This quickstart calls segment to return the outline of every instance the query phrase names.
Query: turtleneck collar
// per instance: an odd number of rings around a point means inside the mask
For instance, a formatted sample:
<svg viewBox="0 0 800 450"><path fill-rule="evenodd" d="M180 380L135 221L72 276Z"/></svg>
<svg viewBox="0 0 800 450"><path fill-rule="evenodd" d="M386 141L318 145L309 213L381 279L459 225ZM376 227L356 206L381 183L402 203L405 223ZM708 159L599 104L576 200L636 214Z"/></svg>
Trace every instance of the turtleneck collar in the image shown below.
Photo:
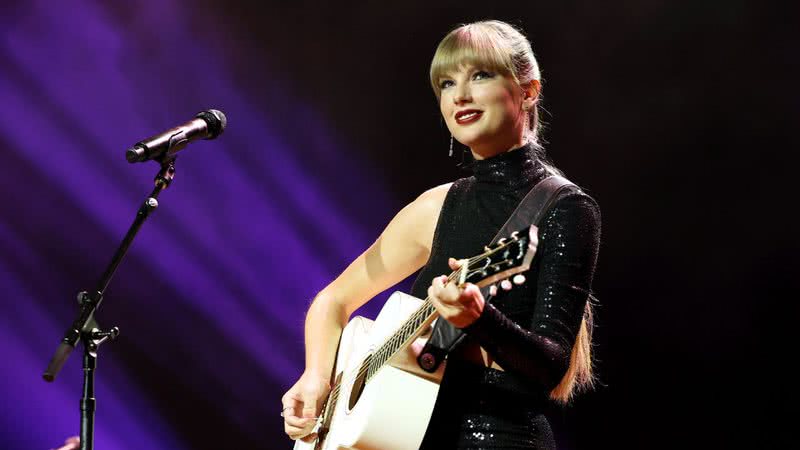
<svg viewBox="0 0 800 450"><path fill-rule="evenodd" d="M527 144L519 148L510 150L495 156L481 160L474 160L470 165L478 184L487 187L495 187L501 189L516 189L522 186L529 186L545 176L545 168L538 159L531 145Z"/></svg>

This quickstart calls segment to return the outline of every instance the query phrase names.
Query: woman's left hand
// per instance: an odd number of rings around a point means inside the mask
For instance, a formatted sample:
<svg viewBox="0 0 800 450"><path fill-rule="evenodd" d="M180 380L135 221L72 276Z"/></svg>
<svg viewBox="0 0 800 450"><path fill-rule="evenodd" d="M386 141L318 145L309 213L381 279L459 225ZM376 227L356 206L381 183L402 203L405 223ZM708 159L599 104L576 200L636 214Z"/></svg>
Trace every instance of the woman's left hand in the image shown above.
<svg viewBox="0 0 800 450"><path fill-rule="evenodd" d="M428 288L428 296L441 317L448 321L458 328L464 328L475 322L484 310L485 300L478 287L471 283L464 284L462 288L458 288L454 282L449 282L446 274L433 279L432 285ZM451 257L448 262L451 269L456 270L461 266L461 262Z"/></svg>

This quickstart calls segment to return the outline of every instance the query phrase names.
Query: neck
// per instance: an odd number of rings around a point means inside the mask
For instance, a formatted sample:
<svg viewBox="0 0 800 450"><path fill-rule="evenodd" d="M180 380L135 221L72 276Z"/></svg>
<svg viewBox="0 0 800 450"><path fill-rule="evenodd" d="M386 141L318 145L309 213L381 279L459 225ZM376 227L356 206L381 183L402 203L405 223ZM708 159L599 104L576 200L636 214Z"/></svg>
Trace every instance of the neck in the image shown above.
<svg viewBox="0 0 800 450"><path fill-rule="evenodd" d="M514 191L530 185L544 176L544 167L538 160L535 153L530 145L525 145L517 149L513 149L489 158L473 161L469 166L477 182L476 186L482 190L507 191Z"/></svg>
<svg viewBox="0 0 800 450"><path fill-rule="evenodd" d="M521 135L520 137L500 144L495 143L484 145L474 145L469 148L475 160L483 160L524 146L527 143Z"/></svg>

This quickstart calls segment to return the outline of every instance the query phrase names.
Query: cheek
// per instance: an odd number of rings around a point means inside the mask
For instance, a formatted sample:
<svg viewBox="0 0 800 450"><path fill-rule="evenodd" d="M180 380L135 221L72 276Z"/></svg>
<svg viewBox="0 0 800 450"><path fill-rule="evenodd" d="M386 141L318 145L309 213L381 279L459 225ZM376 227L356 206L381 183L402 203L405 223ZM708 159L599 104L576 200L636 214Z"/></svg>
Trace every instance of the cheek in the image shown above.
<svg viewBox="0 0 800 450"><path fill-rule="evenodd" d="M516 103L514 98L506 93L496 95L495 100L496 108L499 116L501 116L497 119L505 122L513 121L517 118L519 106Z"/></svg>
<svg viewBox="0 0 800 450"><path fill-rule="evenodd" d="M514 99L507 90L500 88L494 88L492 89L486 89L480 93L480 102L494 110L496 113L500 113L500 115L505 116L507 111L513 110L514 104Z"/></svg>
<svg viewBox="0 0 800 450"><path fill-rule="evenodd" d="M454 107L452 99L450 95L443 92L441 95L439 103L440 110L443 115L447 113L452 111Z"/></svg>
<svg viewBox="0 0 800 450"><path fill-rule="evenodd" d="M447 103L443 97L440 103L440 112L446 124L450 124L451 120L452 122L453 111L454 113L453 106Z"/></svg>

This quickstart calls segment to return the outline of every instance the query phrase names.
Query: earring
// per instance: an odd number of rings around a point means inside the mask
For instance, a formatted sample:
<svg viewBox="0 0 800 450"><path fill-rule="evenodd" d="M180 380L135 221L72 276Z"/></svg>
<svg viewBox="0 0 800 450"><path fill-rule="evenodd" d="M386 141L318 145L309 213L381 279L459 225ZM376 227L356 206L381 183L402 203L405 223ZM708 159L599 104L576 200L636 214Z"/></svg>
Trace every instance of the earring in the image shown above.
<svg viewBox="0 0 800 450"><path fill-rule="evenodd" d="M453 155L453 137L451 133L450 140L449 153L449 157L452 157Z"/></svg>
<svg viewBox="0 0 800 450"><path fill-rule="evenodd" d="M526 132L529 128L530 122L530 115L531 111L529 108L523 107L524 121L524 126L523 128Z"/></svg>

